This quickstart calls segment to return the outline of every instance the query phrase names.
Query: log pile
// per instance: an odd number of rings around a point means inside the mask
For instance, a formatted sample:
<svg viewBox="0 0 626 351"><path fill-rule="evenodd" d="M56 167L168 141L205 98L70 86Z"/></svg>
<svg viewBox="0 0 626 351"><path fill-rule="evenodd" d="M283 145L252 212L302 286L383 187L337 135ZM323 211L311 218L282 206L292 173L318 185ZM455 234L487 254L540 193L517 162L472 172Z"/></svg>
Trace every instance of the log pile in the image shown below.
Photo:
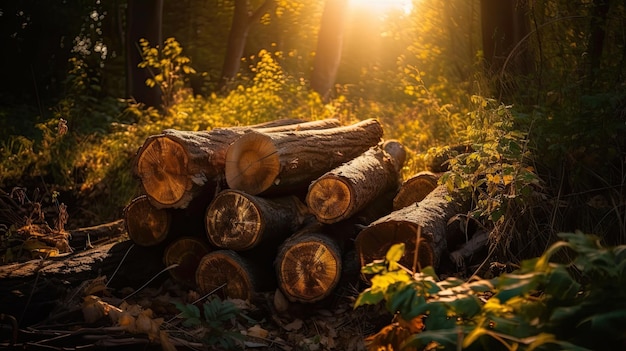
<svg viewBox="0 0 626 351"><path fill-rule="evenodd" d="M138 245L163 250L163 259L173 279L206 294L214 292L232 298L251 299L257 292L278 289L292 302L315 302L327 298L338 285L346 266L355 266L347 257L357 257L361 265L383 257L392 244L401 241L408 245L403 262L407 268L417 271L428 265L437 265L447 252L447 223L450 218L466 211L466 204L456 200L450 201L445 188L437 187L437 174L421 173L402 183L401 171L407 154L400 142L383 140L383 128L377 120L370 119L342 127L336 120L315 121L279 120L269 124L218 129L197 132L170 130L148 138L137 153L134 171L146 193L131 202L125 210L126 227L131 240Z"/></svg>

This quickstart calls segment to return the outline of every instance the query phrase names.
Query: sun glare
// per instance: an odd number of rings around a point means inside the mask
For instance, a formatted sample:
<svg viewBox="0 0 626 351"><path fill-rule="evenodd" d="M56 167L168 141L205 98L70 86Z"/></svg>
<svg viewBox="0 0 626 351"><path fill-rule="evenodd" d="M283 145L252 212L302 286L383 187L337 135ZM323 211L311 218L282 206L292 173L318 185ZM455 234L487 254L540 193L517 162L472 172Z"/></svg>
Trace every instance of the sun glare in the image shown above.
<svg viewBox="0 0 626 351"><path fill-rule="evenodd" d="M412 0L349 0L351 5L351 6L369 10L383 15L388 12L394 10L398 10L402 11L405 15L410 13L413 7Z"/></svg>

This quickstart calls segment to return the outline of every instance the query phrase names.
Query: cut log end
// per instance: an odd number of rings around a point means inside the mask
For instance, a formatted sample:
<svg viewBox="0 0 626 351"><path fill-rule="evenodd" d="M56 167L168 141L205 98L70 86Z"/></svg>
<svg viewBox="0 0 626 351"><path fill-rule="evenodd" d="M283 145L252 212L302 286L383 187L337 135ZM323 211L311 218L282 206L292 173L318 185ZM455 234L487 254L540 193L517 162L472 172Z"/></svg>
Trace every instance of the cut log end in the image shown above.
<svg viewBox="0 0 626 351"><path fill-rule="evenodd" d="M294 242L284 246L277 258L277 269L278 281L282 291L291 302L317 302L330 294L338 283L341 275L342 260L335 243L329 240L324 240L319 237L308 235L299 236Z"/></svg>
<svg viewBox="0 0 626 351"><path fill-rule="evenodd" d="M328 176L315 181L310 187L306 199L306 203L313 213L315 213L318 220L323 223L333 223L337 220L342 218L352 207L352 192L349 185L346 181L339 177L333 176Z"/></svg>
<svg viewBox="0 0 626 351"><path fill-rule="evenodd" d="M217 250L206 255L201 259L196 272L196 279L197 285L201 293L204 294L215 292L222 296L234 299L251 300L255 291L255 285L251 274L246 262L243 261L241 257L234 252L229 250Z"/></svg>
<svg viewBox="0 0 626 351"><path fill-rule="evenodd" d="M235 191L227 191L219 194L207 209L206 221L207 235L211 244L221 248L226 248L238 251L245 250L255 246L260 239L259 235L263 230L264 220L256 205L247 197L242 193Z"/></svg>
<svg viewBox="0 0 626 351"><path fill-rule="evenodd" d="M188 157L183 146L171 139L167 138L154 138L146 145L141 153L139 153L137 161L137 174L142 180L143 187L148 195L157 202L166 206L175 204L184 196L189 186L189 181L187 177L187 169Z"/></svg>
<svg viewBox="0 0 626 351"><path fill-rule="evenodd" d="M167 268L176 264L177 266L169 270L171 277L176 281L188 287L196 287L195 276L196 269L202 257L210 252L210 248L200 239L191 237L184 237L178 239L170 244L165 250L164 255L164 262Z"/></svg>
<svg viewBox="0 0 626 351"><path fill-rule="evenodd" d="M433 266L435 261L435 254L432 247L432 236L421 232L421 228L411 223L403 222L388 222L382 223L374 227L365 228L357 237L355 241L355 246L359 256L361 267L376 260L383 259L391 246L398 243L404 243L406 246L405 254L401 259L399 263L413 272L417 272L428 266Z"/></svg>
<svg viewBox="0 0 626 351"><path fill-rule="evenodd" d="M393 209L396 210L400 209L421 201L437 187L439 178L436 174L426 171L417 174L406 180L401 186L393 201Z"/></svg>
<svg viewBox="0 0 626 351"><path fill-rule="evenodd" d="M162 242L166 239L169 229L171 221L171 214L164 209L158 209L153 206L145 195L135 198L124 210L126 228L130 239L135 243L141 246L153 246Z"/></svg>
<svg viewBox="0 0 626 351"><path fill-rule="evenodd" d="M225 175L229 188L242 190L252 195L256 195L270 187L280 172L280 162L276 148L269 137L259 133L251 132L244 135L228 148L226 156Z"/></svg>

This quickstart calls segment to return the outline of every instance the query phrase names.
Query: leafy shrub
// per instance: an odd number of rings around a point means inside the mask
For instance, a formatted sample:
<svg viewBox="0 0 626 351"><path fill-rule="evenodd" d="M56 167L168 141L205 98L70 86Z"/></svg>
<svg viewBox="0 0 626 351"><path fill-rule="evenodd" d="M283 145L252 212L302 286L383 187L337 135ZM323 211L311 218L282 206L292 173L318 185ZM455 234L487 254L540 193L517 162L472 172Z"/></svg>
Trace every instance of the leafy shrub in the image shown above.
<svg viewBox="0 0 626 351"><path fill-rule="evenodd" d="M622 325L626 320L626 292L621 288L626 282L626 246L607 248L600 245L597 237L576 232L559 234L563 240L554 244L540 257L524 261L519 269L490 280L478 279L467 282L452 277L440 282L431 267L413 275L398 263L404 252L404 244L397 244L390 249L385 259L368 264L361 270L367 274L377 274L371 279L372 286L361 293L355 304L355 308L367 304L376 304L383 301L388 312L396 315L396 322L370 338L369 350L411 350L438 349L457 350L461 348L469 350L590 350L601 344L607 349L622 349L626 341ZM571 259L565 263L551 262L552 256L564 249L568 250Z"/></svg>

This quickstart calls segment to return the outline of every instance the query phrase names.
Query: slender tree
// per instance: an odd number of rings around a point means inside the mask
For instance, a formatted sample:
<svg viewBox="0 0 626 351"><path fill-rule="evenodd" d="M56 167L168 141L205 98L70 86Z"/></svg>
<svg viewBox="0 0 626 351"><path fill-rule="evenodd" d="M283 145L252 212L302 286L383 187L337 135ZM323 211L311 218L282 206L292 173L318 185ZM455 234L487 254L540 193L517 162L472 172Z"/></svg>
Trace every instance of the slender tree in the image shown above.
<svg viewBox="0 0 626 351"><path fill-rule="evenodd" d="M250 8L250 4L249 0L234 0L234 14L228 39L226 54L224 60L220 82L220 89L226 89L230 81L235 78L239 70L249 31L253 24L257 23L263 15L267 13L275 4L275 0L265 0L262 5L253 11Z"/></svg>
<svg viewBox="0 0 626 351"><path fill-rule="evenodd" d="M504 68L511 72L525 74L530 71L529 60L526 59L523 51L512 51L529 31L527 16L527 6L524 0L481 0L481 19L483 50L487 69L498 73ZM507 61L507 67L503 66Z"/></svg>
<svg viewBox="0 0 626 351"><path fill-rule="evenodd" d="M318 36L318 40L310 83L312 89L317 92L326 100L330 95L332 87L335 81L341 58L343 40L348 8L348 0L327 0L322 15L320 28Z"/></svg>
<svg viewBox="0 0 626 351"><path fill-rule="evenodd" d="M146 68L139 68L138 64L143 60L139 44L139 40L143 38L154 45L162 45L162 32L163 0L129 0L127 10L127 31L126 46L127 68L127 93L128 97L133 98L138 102L143 103L149 106L157 107L161 105L161 94L159 89L155 87L150 88L146 84L146 79L151 77L152 73Z"/></svg>

